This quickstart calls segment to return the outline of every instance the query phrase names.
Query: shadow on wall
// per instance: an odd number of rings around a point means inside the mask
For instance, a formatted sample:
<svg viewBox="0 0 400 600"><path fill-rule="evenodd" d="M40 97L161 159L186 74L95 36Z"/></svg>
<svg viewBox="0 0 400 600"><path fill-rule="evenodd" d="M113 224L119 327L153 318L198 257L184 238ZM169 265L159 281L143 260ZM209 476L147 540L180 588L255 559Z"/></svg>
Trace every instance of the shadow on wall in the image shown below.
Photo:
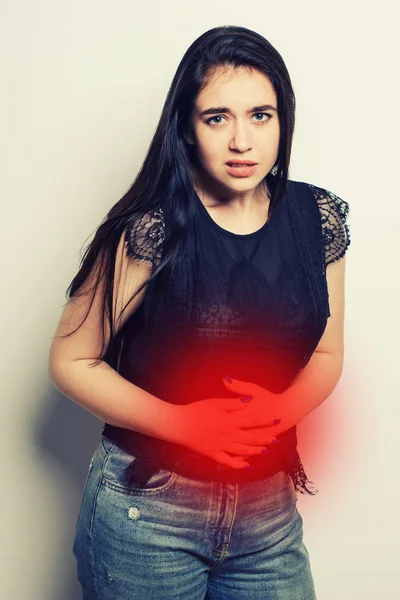
<svg viewBox="0 0 400 600"><path fill-rule="evenodd" d="M52 572L51 581L46 581L46 590L54 586L44 600L75 600L81 597L82 591L77 578L76 560L72 550L75 529L81 502L84 484L89 468L91 458L101 439L102 422L57 390L50 381L44 412L37 422L35 440L39 458L43 457L44 464L54 465L54 486L62 499L60 507L60 518L52 524L53 534L58 541L58 546L55 550L60 557L59 569Z"/></svg>

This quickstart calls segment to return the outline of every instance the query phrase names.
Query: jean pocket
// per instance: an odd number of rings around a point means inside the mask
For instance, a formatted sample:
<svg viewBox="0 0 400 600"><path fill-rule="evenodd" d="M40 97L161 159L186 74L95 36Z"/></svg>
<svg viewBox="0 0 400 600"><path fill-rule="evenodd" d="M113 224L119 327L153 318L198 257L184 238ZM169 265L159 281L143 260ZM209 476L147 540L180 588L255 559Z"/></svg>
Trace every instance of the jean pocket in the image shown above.
<svg viewBox="0 0 400 600"><path fill-rule="evenodd" d="M136 456L120 447L107 437L103 435L101 444L105 455L102 477L105 485L117 491L128 494L158 494L167 491L173 484L176 479L176 473L167 469L159 469L152 473L146 483L142 486L137 483L127 484L126 469L135 461L139 459Z"/></svg>

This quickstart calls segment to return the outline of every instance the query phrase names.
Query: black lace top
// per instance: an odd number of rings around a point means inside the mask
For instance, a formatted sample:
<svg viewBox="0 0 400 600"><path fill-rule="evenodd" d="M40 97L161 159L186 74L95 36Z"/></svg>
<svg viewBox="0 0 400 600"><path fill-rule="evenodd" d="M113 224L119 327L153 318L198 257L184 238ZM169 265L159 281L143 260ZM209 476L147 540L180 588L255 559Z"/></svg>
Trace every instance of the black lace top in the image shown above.
<svg viewBox="0 0 400 600"><path fill-rule="evenodd" d="M306 366L324 331L330 312L325 270L328 264L341 258L349 245L348 203L329 191L308 183L289 181L284 198L268 221L256 232L242 235L229 232L216 224L198 197L185 253L176 272L167 281L162 275L147 289L144 301L124 327L123 348L119 356L118 369L121 375L165 401L181 404L212 397L234 397L223 385L222 378L225 373L235 379L254 382L277 394L284 392L300 370ZM127 481L140 481L143 486L154 471L161 467L172 467L184 460L194 462L205 459L177 445L106 424L103 433L136 456L127 472ZM272 460L291 475L296 490L313 494L297 450L296 426L279 435L280 445L270 447L269 454L248 457L247 478L262 478ZM161 259L168 220L167 210L159 208L132 223L126 234L128 254L133 258L148 261L155 267ZM231 481L239 478L238 469L226 468ZM220 472L213 477L220 481Z"/></svg>

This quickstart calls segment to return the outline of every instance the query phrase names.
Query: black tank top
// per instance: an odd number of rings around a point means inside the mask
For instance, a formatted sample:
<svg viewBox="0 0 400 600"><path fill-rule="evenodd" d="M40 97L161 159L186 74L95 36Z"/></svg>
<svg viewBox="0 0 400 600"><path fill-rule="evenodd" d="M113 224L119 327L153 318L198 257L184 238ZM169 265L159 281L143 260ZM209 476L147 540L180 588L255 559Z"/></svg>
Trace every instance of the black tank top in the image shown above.
<svg viewBox="0 0 400 600"><path fill-rule="evenodd" d="M350 243L348 220L349 204L329 191L306 183L289 181L288 191L268 221L254 233L237 234L224 229L213 220L197 195L195 215L191 224L187 252L181 266L170 281L148 287L144 301L124 327L123 347L117 369L121 375L164 401L181 404L212 397L235 397L223 386L222 377L226 374L235 379L254 382L277 394L282 393L309 360L324 330L330 313L326 281L326 265L342 257ZM278 435L281 444L270 446L269 454L249 457L250 469L225 469L217 472L215 461L191 452L181 446L105 423L103 433L135 456L127 472L127 481L144 485L154 471L160 468L178 469L183 465L196 476L196 469L202 469L201 479L235 481L260 479L281 468L289 473L297 490L312 494L297 448L296 426ZM166 209L159 208L152 213L154 225L142 235L140 220L134 222L127 232L128 252L131 257L147 260L156 266L161 257L166 224Z"/></svg>

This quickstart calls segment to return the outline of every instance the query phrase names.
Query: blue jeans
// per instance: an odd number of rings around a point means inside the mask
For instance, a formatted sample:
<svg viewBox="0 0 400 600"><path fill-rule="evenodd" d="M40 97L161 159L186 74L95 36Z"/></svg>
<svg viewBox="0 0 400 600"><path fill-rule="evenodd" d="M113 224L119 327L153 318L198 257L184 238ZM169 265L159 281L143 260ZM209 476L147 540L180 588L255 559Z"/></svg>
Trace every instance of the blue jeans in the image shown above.
<svg viewBox="0 0 400 600"><path fill-rule="evenodd" d="M78 578L83 590L83 600L316 600L308 552L303 542L302 519L296 507L297 497L291 478L283 471L254 482L229 483L195 480L165 469L154 473L144 488L136 486L127 487L123 482L123 471L133 457L102 434L101 441L92 458L86 480L74 538L73 551L77 561Z"/></svg>

